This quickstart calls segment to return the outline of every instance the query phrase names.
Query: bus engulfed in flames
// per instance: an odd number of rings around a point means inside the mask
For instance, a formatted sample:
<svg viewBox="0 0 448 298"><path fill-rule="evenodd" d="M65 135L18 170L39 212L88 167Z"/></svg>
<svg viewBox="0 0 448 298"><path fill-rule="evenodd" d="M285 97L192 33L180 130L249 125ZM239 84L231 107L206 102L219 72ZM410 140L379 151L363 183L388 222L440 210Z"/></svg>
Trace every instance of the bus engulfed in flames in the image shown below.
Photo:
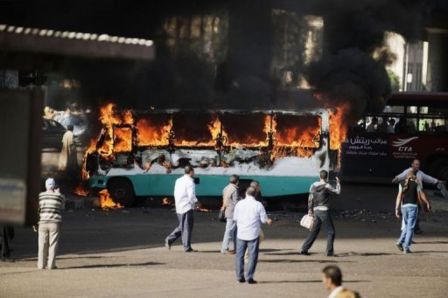
<svg viewBox="0 0 448 298"><path fill-rule="evenodd" d="M100 109L101 132L97 139L92 140L86 151L82 171L83 180L87 180L94 175L109 175L109 171L119 168L128 170L137 168L140 174L163 173L169 174L180 170L187 164L214 175L227 173L226 168L238 168L243 176L247 170L256 173L263 171L267 173L276 167L276 163L286 158L293 158L304 161L313 159L317 170L337 165L339 161L329 161L328 151L339 151L347 133L347 126L343 121L348 106L341 106L331 110L321 109L299 113L288 111L254 111L248 112L224 110L201 112L167 110L162 112L152 112L139 113L129 110L119 112L114 104L107 104ZM100 193L100 203L102 208L117 208L109 194ZM296 168L305 173L308 168ZM278 168L277 177L282 174ZM283 161L289 163L291 159Z"/></svg>

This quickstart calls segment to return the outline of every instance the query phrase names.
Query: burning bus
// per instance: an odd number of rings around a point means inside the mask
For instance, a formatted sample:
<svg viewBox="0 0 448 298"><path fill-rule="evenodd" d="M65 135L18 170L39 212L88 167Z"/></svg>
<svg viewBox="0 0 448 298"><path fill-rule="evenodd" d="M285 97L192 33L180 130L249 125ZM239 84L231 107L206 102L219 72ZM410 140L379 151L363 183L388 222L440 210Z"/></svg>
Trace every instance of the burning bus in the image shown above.
<svg viewBox="0 0 448 298"><path fill-rule="evenodd" d="M337 167L340 145L344 135L341 128L336 129L341 111L318 108L298 112L281 110L258 111L222 110L192 111L184 110L171 110L138 112L130 111L118 112L112 103L101 108L100 120L103 127L98 139L92 141L86 152L83 167L83 178L88 181L91 188L103 190L107 189L113 199L123 205L131 205L137 197L164 197L172 195L175 180L183 174L183 168L187 165L193 166L199 181L196 190L198 197L213 197L220 196L223 188L228 182L228 175L237 174L242 181L259 180L263 188L263 197L271 198L307 193L311 183L317 179L320 169L331 170Z"/></svg>

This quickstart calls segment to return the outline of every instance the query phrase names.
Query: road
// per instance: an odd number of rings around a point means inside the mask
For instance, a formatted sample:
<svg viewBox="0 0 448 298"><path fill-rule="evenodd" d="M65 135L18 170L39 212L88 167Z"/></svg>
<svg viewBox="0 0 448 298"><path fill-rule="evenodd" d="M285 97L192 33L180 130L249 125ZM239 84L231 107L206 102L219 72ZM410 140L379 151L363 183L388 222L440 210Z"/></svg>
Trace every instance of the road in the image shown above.
<svg viewBox="0 0 448 298"><path fill-rule="evenodd" d="M363 297L445 297L448 284L448 202L438 197L432 196L434 212L423 217L422 224L425 234L415 237L414 254L404 255L397 250L394 244L401 224L392 215L390 188L378 187L352 186L347 188L338 204L335 221L337 236L335 245L336 257L324 256L325 235L321 235L311 251L312 255L308 257L298 255L297 251L307 232L298 226L297 221L303 213L283 212L274 212L269 215L276 220L272 226L264 228L266 239L261 245L261 251L256 275L259 285L236 284L234 270L234 256L220 255L219 250L224 225L216 220L216 212L197 212L193 238L194 247L200 252L185 254L178 244L169 251L163 246L164 238L176 224L176 217L172 210L160 208L140 208L105 211L94 209L69 210L65 212L58 262L59 270L39 272L36 268L37 236L31 229L19 228L12 244L13 254L17 259L15 263L0 263L0 297L248 297L324 297L328 295L321 285L321 269L328 264L337 264L343 270L345 285L360 292ZM370 197L379 197L374 203Z"/></svg>

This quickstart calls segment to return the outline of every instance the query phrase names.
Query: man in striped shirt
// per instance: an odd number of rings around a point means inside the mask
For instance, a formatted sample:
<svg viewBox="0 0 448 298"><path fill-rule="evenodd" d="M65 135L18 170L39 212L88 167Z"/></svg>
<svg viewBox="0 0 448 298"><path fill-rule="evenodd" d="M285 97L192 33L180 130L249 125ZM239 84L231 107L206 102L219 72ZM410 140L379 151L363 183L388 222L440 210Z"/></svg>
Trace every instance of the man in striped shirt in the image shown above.
<svg viewBox="0 0 448 298"><path fill-rule="evenodd" d="M45 183L46 191L39 194L39 222L38 235L39 233L38 242L38 269L43 269L47 268L51 270L57 268L55 262L56 252L58 244L62 212L65 206L65 198L59 191L53 178L48 178Z"/></svg>

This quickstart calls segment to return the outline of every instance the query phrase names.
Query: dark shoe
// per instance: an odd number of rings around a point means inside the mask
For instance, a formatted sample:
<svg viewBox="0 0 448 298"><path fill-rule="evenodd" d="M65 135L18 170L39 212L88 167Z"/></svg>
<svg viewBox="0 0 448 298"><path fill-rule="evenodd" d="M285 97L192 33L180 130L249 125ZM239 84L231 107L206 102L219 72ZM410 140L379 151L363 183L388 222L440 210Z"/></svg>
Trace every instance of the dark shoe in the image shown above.
<svg viewBox="0 0 448 298"><path fill-rule="evenodd" d="M165 247L169 250L171 250L171 242L170 244L168 240L166 240L165 243Z"/></svg>
<svg viewBox="0 0 448 298"><path fill-rule="evenodd" d="M311 254L307 251L302 251L298 254L306 256L310 256Z"/></svg>
<svg viewBox="0 0 448 298"><path fill-rule="evenodd" d="M331 257L335 256L333 252L329 252L328 254L327 252L327 257Z"/></svg>
<svg viewBox="0 0 448 298"><path fill-rule="evenodd" d="M255 279L250 279L246 282L248 282L248 284L257 284L257 281L253 280Z"/></svg>
<svg viewBox="0 0 448 298"><path fill-rule="evenodd" d="M239 283L245 283L246 282L245 278L241 278L237 280Z"/></svg>
<svg viewBox="0 0 448 298"><path fill-rule="evenodd" d="M413 252L409 249L405 249L404 252L404 254L410 254Z"/></svg>
<svg viewBox="0 0 448 298"><path fill-rule="evenodd" d="M403 247L401 243L397 243L396 245L399 250L402 251L403 251Z"/></svg>
<svg viewBox="0 0 448 298"><path fill-rule="evenodd" d="M189 253L190 252L198 252L198 250L191 248L187 248L189 249L186 250L184 251Z"/></svg>

